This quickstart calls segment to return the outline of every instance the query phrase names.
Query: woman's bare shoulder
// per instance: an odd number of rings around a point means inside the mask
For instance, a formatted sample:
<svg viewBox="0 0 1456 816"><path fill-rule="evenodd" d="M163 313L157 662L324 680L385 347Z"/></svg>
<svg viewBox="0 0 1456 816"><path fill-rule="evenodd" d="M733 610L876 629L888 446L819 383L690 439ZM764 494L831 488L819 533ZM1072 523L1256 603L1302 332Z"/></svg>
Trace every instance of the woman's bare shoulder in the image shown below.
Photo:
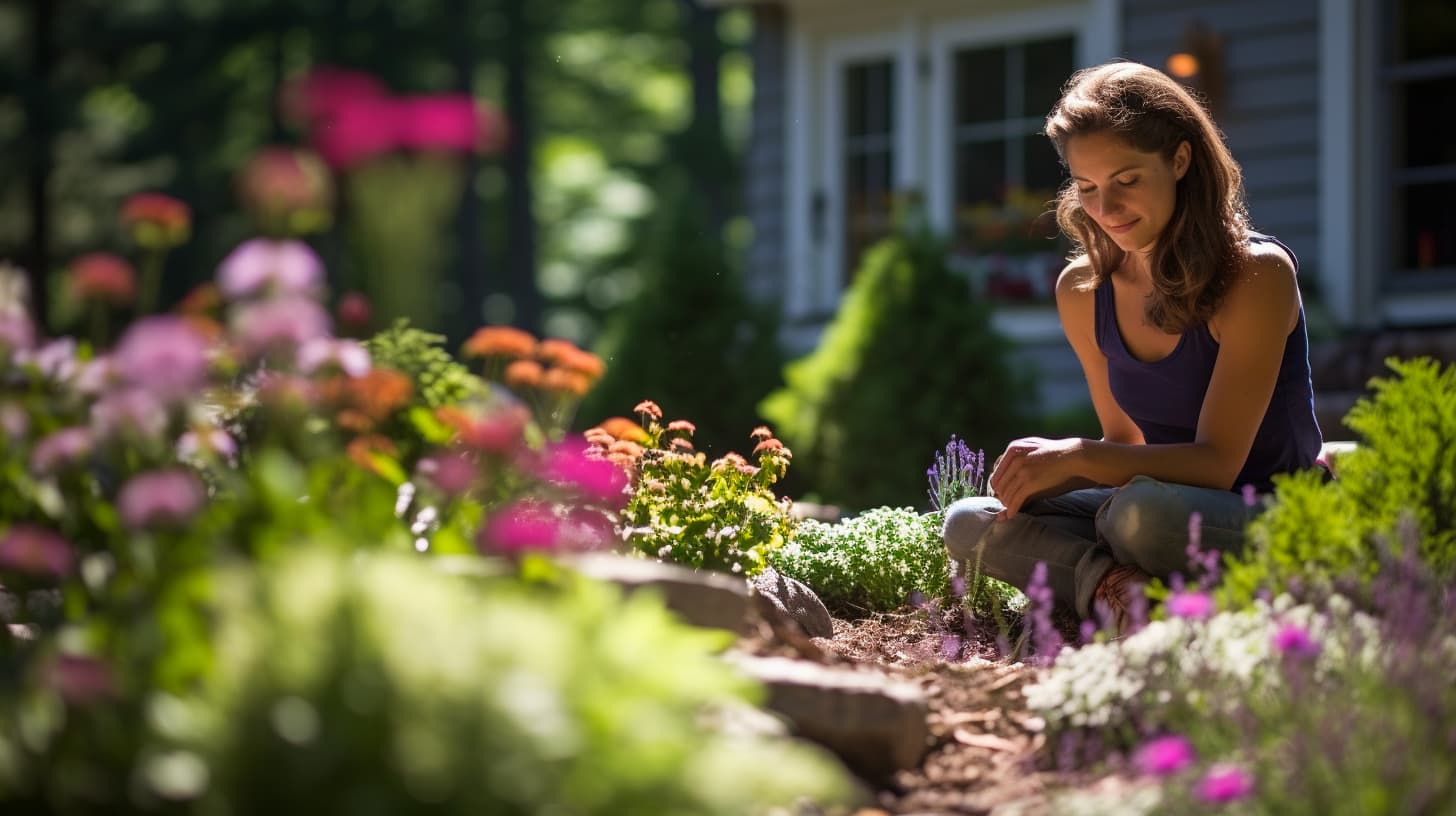
<svg viewBox="0 0 1456 816"><path fill-rule="evenodd" d="M1056 285L1057 296L1059 300L1065 296L1073 296L1090 297L1095 285L1095 274L1089 255L1083 254L1071 260L1063 269L1058 277Z"/></svg>

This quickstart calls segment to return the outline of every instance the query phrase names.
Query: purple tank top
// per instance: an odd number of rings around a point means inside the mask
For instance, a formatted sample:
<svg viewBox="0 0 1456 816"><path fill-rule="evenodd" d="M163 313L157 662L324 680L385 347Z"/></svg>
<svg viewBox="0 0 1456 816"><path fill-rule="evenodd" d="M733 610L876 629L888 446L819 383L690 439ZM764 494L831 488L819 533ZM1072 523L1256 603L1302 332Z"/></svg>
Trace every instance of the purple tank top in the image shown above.
<svg viewBox="0 0 1456 816"><path fill-rule="evenodd" d="M1212 375L1219 347L1204 322L1182 334L1173 352L1158 361L1142 362L1131 356L1123 342L1116 320L1113 283L1110 277L1095 290L1096 341L1108 361L1109 386L1115 400L1141 430L1147 444L1193 443L1203 400ZM1301 304L1296 327L1287 338L1273 394L1244 465L1234 483L1235 491L1250 483L1262 493L1272 489L1271 476L1313 467L1322 446L1322 435L1315 418L1305 315ZM1298 270L1298 260L1287 246L1273 237L1251 232L1250 241L1276 244L1287 252Z"/></svg>

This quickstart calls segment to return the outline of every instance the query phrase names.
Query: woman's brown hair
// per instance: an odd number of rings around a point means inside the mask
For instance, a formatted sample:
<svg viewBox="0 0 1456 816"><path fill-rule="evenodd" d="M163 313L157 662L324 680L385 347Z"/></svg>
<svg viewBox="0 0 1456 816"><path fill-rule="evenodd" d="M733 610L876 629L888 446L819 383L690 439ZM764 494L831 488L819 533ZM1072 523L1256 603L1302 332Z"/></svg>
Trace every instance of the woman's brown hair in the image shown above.
<svg viewBox="0 0 1456 816"><path fill-rule="evenodd" d="M1096 133L1114 134L1139 151L1156 153L1171 161L1180 143L1188 141L1192 158L1184 177L1177 182L1174 213L1156 243L1150 260L1153 288L1145 309L1149 323L1169 333L1180 333L1209 319L1217 308L1240 261L1245 258L1248 223L1240 169L1206 110L1182 85L1155 69L1133 62L1113 62L1078 71L1068 82L1063 95L1046 119L1045 131L1065 163L1065 146L1071 137ZM1091 261L1092 276L1081 284L1088 289L1101 285L1126 255L1083 210L1075 183L1069 181L1058 194L1057 215L1059 227L1077 243L1073 256L1085 253Z"/></svg>

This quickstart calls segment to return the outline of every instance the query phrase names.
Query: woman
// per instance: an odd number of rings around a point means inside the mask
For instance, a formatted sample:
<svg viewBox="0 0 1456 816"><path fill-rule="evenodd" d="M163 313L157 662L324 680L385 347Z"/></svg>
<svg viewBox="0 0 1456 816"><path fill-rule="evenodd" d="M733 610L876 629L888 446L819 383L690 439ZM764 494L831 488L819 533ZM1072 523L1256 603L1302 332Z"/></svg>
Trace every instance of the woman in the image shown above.
<svg viewBox="0 0 1456 816"><path fill-rule="evenodd" d="M969 498L948 507L943 534L952 557L1023 588L1037 562L1044 560L1053 596L1086 619L1101 610L1123 628L1138 583L1187 571L1191 515L1200 514L1202 547L1227 552L1241 547L1243 527L1256 510L1248 491L1268 491L1272 475L1314 466L1323 441L1313 411L1305 318L1296 281L1297 261L1286 245L1249 229L1239 169L1206 111L1183 87L1155 69L1120 61L1078 72L1048 117L1045 127L1071 177L1058 197L1057 222L1079 247L1056 283L1057 308L1066 337L1080 360L1103 434L1101 440L1026 438L1011 442L988 478L994 497Z"/></svg>

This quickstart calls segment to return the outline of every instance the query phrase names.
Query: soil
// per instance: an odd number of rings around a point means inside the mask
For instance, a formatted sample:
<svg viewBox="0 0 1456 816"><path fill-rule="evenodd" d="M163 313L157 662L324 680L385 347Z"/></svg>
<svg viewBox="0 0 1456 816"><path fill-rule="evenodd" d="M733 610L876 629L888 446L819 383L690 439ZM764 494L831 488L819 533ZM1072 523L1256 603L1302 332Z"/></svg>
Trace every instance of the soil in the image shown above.
<svg viewBox="0 0 1456 816"><path fill-rule="evenodd" d="M1049 813L1049 791L1071 787L1117 787L1122 780L1090 775L1087 771L1059 770L1039 720L1026 709L1021 689L1035 677L1036 667L1004 656L1009 645L993 626L962 626L952 617L915 610L851 619L835 617L832 638L809 638L783 627L763 627L744 644L754 653L796 657L834 665L876 667L897 678L917 684L927 693L932 744L918 767L898 772L892 779L875 786L876 808L861 811L855 816L880 816L884 814L996 814L1000 816L1026 816ZM1067 622L1058 620L1059 628L1068 629Z"/></svg>

